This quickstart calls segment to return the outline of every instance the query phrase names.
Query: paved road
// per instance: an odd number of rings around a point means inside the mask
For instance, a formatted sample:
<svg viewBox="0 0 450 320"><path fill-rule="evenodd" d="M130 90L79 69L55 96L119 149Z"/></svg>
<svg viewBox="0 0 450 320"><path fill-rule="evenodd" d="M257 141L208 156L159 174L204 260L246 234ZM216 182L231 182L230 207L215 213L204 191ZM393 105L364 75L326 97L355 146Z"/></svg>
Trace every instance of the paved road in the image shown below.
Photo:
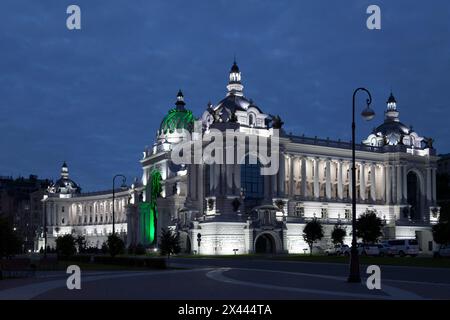
<svg viewBox="0 0 450 320"><path fill-rule="evenodd" d="M158 271L82 271L81 290L68 290L66 286L67 275L63 272L39 273L35 279L6 280L0 282L0 299L196 299L347 299L450 299L450 269L381 266L381 282L382 290L368 290L365 284L349 284L345 281L348 270L347 266L342 264L240 259L193 259L181 258L172 260L171 264L186 269ZM361 271L366 271L364 265Z"/></svg>

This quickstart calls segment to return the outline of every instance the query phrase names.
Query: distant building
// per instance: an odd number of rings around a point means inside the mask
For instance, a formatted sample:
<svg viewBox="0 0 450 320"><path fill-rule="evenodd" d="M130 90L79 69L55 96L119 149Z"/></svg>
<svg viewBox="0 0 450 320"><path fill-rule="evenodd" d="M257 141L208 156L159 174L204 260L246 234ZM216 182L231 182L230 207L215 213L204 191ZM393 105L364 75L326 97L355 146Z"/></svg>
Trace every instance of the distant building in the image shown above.
<svg viewBox="0 0 450 320"><path fill-rule="evenodd" d="M64 162L61 169L60 179L50 186L42 198L44 214L41 222L42 226L46 226L47 232L47 246L51 248L55 248L55 241L57 237L66 234L71 234L76 237L80 235L85 237L88 246L100 248L107 238L112 233L113 219L112 209L113 207L113 194L112 190L82 193L81 188L76 182L69 178L69 170L67 164ZM127 229L126 206L130 203L135 203L136 192L133 185L125 190L119 189L115 190L114 205L114 212L115 232L122 237L126 242ZM43 228L38 241L37 248L43 248L45 245L45 236Z"/></svg>
<svg viewBox="0 0 450 320"><path fill-rule="evenodd" d="M440 174L445 174L450 175L450 153L446 153L448 154L443 154L439 155L440 158L437 163L437 173Z"/></svg>
<svg viewBox="0 0 450 320"><path fill-rule="evenodd" d="M24 241L23 251L35 250L35 240L41 228L42 214L42 205L41 200L46 190L51 183L49 179L38 179L36 175L31 175L27 178L20 177L15 179L11 177L0 177L0 216L9 220L15 230Z"/></svg>

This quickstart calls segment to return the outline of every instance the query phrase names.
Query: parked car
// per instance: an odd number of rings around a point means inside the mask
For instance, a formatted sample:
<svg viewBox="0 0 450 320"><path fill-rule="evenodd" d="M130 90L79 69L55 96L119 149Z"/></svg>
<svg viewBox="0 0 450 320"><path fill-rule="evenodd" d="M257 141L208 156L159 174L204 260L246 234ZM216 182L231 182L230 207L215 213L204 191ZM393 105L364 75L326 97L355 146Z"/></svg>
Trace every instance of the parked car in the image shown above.
<svg viewBox="0 0 450 320"><path fill-rule="evenodd" d="M438 250L434 251L433 257L434 256L436 258L446 257L450 257L450 245L441 245Z"/></svg>
<svg viewBox="0 0 450 320"><path fill-rule="evenodd" d="M339 244L332 246L327 248L324 252L328 255L348 255L350 250L349 246L344 244L343 245Z"/></svg>
<svg viewBox="0 0 450 320"><path fill-rule="evenodd" d="M373 244L366 244L358 243L357 246L358 253L359 255L368 256L378 256L380 253L378 246Z"/></svg>
<svg viewBox="0 0 450 320"><path fill-rule="evenodd" d="M386 243L380 243L382 244L377 244L377 246L379 250L379 255L381 256L385 256L392 255L391 251L391 247Z"/></svg>
<svg viewBox="0 0 450 320"><path fill-rule="evenodd" d="M389 255L392 256L398 255L402 257L408 255L412 257L418 256L419 252L419 248L418 241L415 239L397 239L395 240L389 240L384 244L388 244L390 247L389 251Z"/></svg>
<svg viewBox="0 0 450 320"><path fill-rule="evenodd" d="M314 245L312 249L312 254L317 255L322 255L326 252L325 251L322 247L318 245Z"/></svg>

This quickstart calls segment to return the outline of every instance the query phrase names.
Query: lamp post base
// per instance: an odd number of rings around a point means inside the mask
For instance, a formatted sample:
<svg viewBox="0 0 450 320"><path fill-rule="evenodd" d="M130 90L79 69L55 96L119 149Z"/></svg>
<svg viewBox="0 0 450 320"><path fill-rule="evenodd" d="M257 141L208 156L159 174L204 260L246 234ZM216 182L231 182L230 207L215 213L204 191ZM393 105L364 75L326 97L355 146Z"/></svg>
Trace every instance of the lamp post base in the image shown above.
<svg viewBox="0 0 450 320"><path fill-rule="evenodd" d="M350 274L347 280L347 282L352 283L361 283L360 271L359 266L359 258L357 250L355 246L352 246L350 260Z"/></svg>

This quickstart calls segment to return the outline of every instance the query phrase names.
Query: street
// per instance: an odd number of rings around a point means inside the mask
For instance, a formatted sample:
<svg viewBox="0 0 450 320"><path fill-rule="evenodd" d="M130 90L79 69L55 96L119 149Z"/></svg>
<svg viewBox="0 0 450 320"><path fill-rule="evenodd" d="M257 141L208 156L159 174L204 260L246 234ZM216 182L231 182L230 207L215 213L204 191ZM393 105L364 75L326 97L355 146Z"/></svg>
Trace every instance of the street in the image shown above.
<svg viewBox="0 0 450 320"><path fill-rule="evenodd" d="M369 290L366 285L366 266L361 267L363 282L359 284L350 284L346 282L348 268L347 264L302 262L294 261L276 261L264 259L209 259L171 258L170 266L174 269L160 271L148 270L81 271L81 290L68 290L66 286L67 275L64 271L38 272L35 278L5 280L0 282L0 299L164 299L197 300L220 299L353 299L450 299L450 274L446 268L432 268L381 266L381 290Z"/></svg>

